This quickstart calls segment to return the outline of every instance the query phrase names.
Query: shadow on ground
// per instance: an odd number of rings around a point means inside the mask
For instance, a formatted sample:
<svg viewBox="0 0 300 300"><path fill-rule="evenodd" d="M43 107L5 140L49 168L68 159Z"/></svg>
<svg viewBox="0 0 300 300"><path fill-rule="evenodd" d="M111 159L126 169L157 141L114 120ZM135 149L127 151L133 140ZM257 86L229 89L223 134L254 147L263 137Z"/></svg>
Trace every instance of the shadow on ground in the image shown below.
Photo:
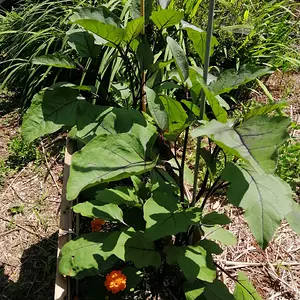
<svg viewBox="0 0 300 300"><path fill-rule="evenodd" d="M38 243L33 245L24 252L21 259L21 267L19 279L16 283L9 280L8 276L4 273L4 265L0 265L0 300L22 300L26 299L31 300L47 300L53 299L54 295L55 278L56 270L57 240L58 235L57 232L47 238L42 240Z"/></svg>

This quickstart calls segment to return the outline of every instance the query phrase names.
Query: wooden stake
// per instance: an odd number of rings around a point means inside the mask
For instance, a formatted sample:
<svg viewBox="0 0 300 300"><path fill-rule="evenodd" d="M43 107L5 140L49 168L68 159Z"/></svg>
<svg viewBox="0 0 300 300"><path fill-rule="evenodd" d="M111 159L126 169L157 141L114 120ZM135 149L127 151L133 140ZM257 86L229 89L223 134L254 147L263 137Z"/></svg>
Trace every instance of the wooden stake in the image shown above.
<svg viewBox="0 0 300 300"><path fill-rule="evenodd" d="M144 66L142 66L142 74L141 83L142 87L141 88L141 92L142 110L144 112L146 112L146 102L147 104L145 89L146 74L144 70ZM144 20L144 24L142 32L143 36L145 33L145 0L141 0L141 18L142 16Z"/></svg>
<svg viewBox="0 0 300 300"><path fill-rule="evenodd" d="M71 201L66 200L66 189L67 181L69 177L69 173L72 155L73 151L72 142L68 138L66 143L65 158L64 172L63 183L63 187L61 199L61 213L60 220L58 241L57 262L57 267L59 261L59 255L62 248L72 237L72 218ZM71 300L70 277L64 277L59 273L57 268L55 285L54 300Z"/></svg>

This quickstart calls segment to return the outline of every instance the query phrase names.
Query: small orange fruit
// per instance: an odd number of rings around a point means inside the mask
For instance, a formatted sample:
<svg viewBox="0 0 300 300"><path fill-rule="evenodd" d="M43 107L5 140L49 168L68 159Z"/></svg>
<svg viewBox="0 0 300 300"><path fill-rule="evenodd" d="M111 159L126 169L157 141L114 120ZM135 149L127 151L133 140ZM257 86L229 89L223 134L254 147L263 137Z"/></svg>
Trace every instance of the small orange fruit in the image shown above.
<svg viewBox="0 0 300 300"><path fill-rule="evenodd" d="M124 290L126 287L126 282L127 278L126 277L121 271L114 270L106 276L105 287L106 287L108 291L110 291L114 294L118 293L120 291L124 291Z"/></svg>
<svg viewBox="0 0 300 300"><path fill-rule="evenodd" d="M96 232L101 230L103 224L104 226L105 222L106 221L97 218L97 219L92 220L91 223L92 232Z"/></svg>

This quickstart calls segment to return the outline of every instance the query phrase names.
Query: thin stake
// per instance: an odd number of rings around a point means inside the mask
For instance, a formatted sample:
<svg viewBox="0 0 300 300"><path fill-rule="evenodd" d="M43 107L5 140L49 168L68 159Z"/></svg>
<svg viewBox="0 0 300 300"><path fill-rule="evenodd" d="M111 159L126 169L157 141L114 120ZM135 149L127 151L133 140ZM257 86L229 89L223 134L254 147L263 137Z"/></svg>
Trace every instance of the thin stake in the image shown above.
<svg viewBox="0 0 300 300"><path fill-rule="evenodd" d="M146 74L144 70L144 66L142 66L142 71L141 85L141 92L142 110L144 112L146 112L146 95L145 90ZM144 23L142 32L143 36L145 33L145 0L141 0L141 15L143 18L144 19Z"/></svg>
<svg viewBox="0 0 300 300"><path fill-rule="evenodd" d="M214 14L215 0L210 0L208 21L206 46L204 66L203 75L204 83L207 84L208 73L210 56L210 50L212 35L213 28ZM200 158L201 140L203 138L199 137L197 138L196 157L194 175L193 194L191 206L195 206L196 202L197 189L198 177ZM200 104L200 114L199 121L203 120L203 118L205 111L205 95L202 89L201 93Z"/></svg>

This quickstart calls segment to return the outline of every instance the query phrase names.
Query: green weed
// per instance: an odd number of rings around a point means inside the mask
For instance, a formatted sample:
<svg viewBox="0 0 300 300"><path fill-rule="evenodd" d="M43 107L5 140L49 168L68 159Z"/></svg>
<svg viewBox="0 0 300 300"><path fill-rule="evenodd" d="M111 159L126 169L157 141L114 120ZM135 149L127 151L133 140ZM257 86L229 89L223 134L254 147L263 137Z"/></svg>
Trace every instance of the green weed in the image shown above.
<svg viewBox="0 0 300 300"><path fill-rule="evenodd" d="M12 216L18 214L23 214L24 212L24 205L16 205L18 206L13 206L8 209L9 212Z"/></svg>
<svg viewBox="0 0 300 300"><path fill-rule="evenodd" d="M296 189L300 184L300 176L299 178L300 170L300 163L299 159L300 147L300 143L295 141L294 139L289 139L279 150L279 156L277 169L275 173L285 181L290 184L294 191L296 191Z"/></svg>
<svg viewBox="0 0 300 300"><path fill-rule="evenodd" d="M24 141L21 137L14 137L10 142L8 146L9 157L8 158L6 162L7 166L7 168L19 170L20 169L27 165L29 162L34 161L38 164L40 164L42 160L42 156L39 150L37 149L36 144L32 143L29 144Z"/></svg>

